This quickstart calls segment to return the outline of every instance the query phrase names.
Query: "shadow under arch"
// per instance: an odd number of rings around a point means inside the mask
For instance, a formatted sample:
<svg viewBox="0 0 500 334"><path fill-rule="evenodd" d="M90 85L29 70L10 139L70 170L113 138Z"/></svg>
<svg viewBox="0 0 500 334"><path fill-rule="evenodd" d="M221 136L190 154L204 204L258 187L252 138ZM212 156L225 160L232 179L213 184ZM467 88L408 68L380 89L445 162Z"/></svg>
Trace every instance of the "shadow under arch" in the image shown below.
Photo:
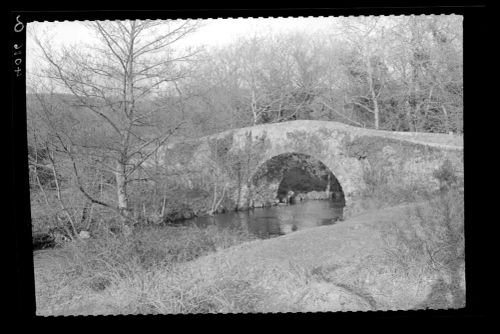
<svg viewBox="0 0 500 334"><path fill-rule="evenodd" d="M296 202L293 200L310 199L328 199L336 202L343 207L345 204L345 197L342 186L336 176L330 168L319 159L312 155L296 152L287 152L272 156L261 163L257 166L249 180L248 206L253 207L258 207L271 205L280 202ZM293 192L292 195L285 199L289 192Z"/></svg>

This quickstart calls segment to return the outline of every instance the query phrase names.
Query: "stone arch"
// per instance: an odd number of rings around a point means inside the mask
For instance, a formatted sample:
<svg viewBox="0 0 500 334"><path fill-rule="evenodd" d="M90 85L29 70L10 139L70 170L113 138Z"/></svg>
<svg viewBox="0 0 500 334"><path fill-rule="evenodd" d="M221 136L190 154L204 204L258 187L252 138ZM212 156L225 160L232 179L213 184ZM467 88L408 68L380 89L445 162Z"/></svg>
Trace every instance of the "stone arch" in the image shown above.
<svg viewBox="0 0 500 334"><path fill-rule="evenodd" d="M247 190L245 191L246 195L246 206L257 207L269 205L273 204L276 200L279 188L284 180L285 173L289 171L290 165L286 166L279 164L285 160L289 165L292 159L296 159L291 166L293 168L304 164L304 168L311 172L312 164L316 166L316 170L312 172L317 178L330 176L326 182L335 186L330 186L330 197L334 199L334 192L340 192L345 205L346 198L341 180L332 168L325 163L322 158L318 158L316 154L305 153L298 151L284 151L280 153L273 152L269 154L257 164L250 176ZM344 180L345 176L340 178ZM316 191L321 192L318 188Z"/></svg>
<svg viewBox="0 0 500 334"><path fill-rule="evenodd" d="M332 172L341 185L347 206L354 204L354 200L366 187L366 170L377 168L376 163L383 162L385 170L398 172L401 178L397 180L401 184L415 184L432 189L439 186L433 175L444 159L450 159L457 170L463 175L463 143L437 134L400 133L357 128L334 122L301 120L295 121L267 124L232 130L197 139L189 143L182 141L170 144L160 151L160 161L175 182L181 181L178 175L183 175L182 183L203 183L199 180L209 179L212 175L211 169L214 164L211 154L211 140L222 141L226 150L219 152L222 157L216 164L223 170L223 182L229 184L227 194L227 208L244 209L249 198L247 185L249 180L262 164L277 155L288 153L307 154L320 161ZM235 172L227 167L232 165L233 160L241 160L242 171ZM148 162L143 165L155 166ZM435 142L434 137L441 140Z"/></svg>

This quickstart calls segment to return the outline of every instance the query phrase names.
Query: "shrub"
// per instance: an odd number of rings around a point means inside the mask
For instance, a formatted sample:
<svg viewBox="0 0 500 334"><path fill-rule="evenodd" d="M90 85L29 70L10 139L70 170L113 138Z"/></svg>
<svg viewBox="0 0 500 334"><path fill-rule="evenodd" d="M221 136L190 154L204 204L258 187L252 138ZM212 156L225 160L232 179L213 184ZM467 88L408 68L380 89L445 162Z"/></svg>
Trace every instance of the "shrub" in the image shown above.
<svg viewBox="0 0 500 334"><path fill-rule="evenodd" d="M421 276L424 272L438 278L439 288L432 290L441 295L445 291L452 295L452 305L458 307L464 304L463 269L465 264L464 241L464 210L463 193L455 189L450 189L426 200L408 209L404 222L389 224L384 234L385 246L384 250L387 264L396 267L400 274L407 277L414 276ZM426 307L439 307L442 300L438 303L432 293L426 303L422 304ZM446 282L444 290L442 282Z"/></svg>
<svg viewBox="0 0 500 334"><path fill-rule="evenodd" d="M447 189L452 187L453 186L458 183L458 178L456 174L456 172L450 160L446 159L440 167L440 168L434 171L433 176L439 181L441 190Z"/></svg>
<svg viewBox="0 0 500 334"><path fill-rule="evenodd" d="M366 166L363 171L363 179L366 187L353 202L354 205L350 206L345 212L346 219L347 218L369 211L376 210L385 207L395 206L404 203L409 203L414 201L420 197L424 196L428 192L420 184L401 182L398 173L389 173L385 167L384 163L382 162L373 166Z"/></svg>
<svg viewBox="0 0 500 334"><path fill-rule="evenodd" d="M103 230L98 233L91 239L68 242L63 248L53 251L65 259L61 268L62 273L67 279L76 280L96 291L103 289L111 284L134 277L138 272L153 270L178 263L192 260L205 254L253 239L252 235L247 231L240 228L218 231L217 226L209 226L205 228L200 228L193 226L146 227L135 230L131 235L116 234Z"/></svg>
<svg viewBox="0 0 500 334"><path fill-rule="evenodd" d="M377 165L378 166L366 167L363 170L363 180L366 186L365 195L372 195L378 193L382 188L384 189L388 188L389 180L387 173L384 170L383 166Z"/></svg>
<svg viewBox="0 0 500 334"><path fill-rule="evenodd" d="M435 195L434 192L416 181L410 182L404 178L401 171L395 170L384 160L372 161L369 165L365 165L363 169L363 180L366 187L352 203L353 203L345 212L345 217L351 217L369 211L402 204L416 202L428 199ZM440 170L435 172L440 178L448 180L456 180L451 176L448 162Z"/></svg>
<svg viewBox="0 0 500 334"><path fill-rule="evenodd" d="M86 301L97 299L97 303L102 311L108 304L109 293L119 292L119 296L110 303L124 312L158 313L173 312L208 312L224 310L229 311L233 307L239 310L251 310L251 295L259 292L249 285L244 276L240 277L224 276L207 285L197 279L191 281L189 272L177 269L182 264L214 251L230 247L256 238L245 229L241 227L220 230L214 225L203 228L192 226L143 227L135 229L131 235L114 234L105 228L93 234L93 238L69 242L61 248L38 255L43 257L43 266L35 266L37 302L37 309L44 313L57 314L66 312L67 307L82 307L85 312L94 310L93 306L85 306ZM248 296L248 304L244 302Z"/></svg>

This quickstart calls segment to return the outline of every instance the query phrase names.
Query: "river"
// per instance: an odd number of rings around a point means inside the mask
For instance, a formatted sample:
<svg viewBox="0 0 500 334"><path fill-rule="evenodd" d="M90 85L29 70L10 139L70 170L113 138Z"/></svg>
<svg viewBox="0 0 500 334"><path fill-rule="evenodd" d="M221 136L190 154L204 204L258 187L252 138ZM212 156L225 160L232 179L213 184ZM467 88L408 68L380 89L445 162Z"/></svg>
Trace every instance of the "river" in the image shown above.
<svg viewBox="0 0 500 334"><path fill-rule="evenodd" d="M261 238L270 238L300 230L325 225L334 224L337 218L342 218L343 214L343 204L329 200L306 200L293 205L276 206L264 208L258 208L248 211L229 212L210 217L198 217L185 222L188 223L194 223L200 227L214 224L221 228L228 228L240 226L246 226L250 232Z"/></svg>

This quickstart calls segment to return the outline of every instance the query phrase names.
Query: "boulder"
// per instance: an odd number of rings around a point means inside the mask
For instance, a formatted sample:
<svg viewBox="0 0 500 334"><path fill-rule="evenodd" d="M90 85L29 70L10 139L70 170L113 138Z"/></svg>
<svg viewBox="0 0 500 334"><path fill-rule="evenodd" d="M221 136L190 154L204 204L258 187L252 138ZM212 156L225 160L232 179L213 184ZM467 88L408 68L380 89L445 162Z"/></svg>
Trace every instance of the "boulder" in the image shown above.
<svg viewBox="0 0 500 334"><path fill-rule="evenodd" d="M328 199L330 195L328 192L322 191L311 191L306 194L306 198L309 199L315 200L324 199Z"/></svg>
<svg viewBox="0 0 500 334"><path fill-rule="evenodd" d="M274 205L276 203L273 201L266 200L264 203L263 207L270 207Z"/></svg>
<svg viewBox="0 0 500 334"><path fill-rule="evenodd" d="M253 204L253 207L257 208L261 208L265 205L263 203L259 201L255 201Z"/></svg>
<svg viewBox="0 0 500 334"><path fill-rule="evenodd" d="M293 230L293 228L291 224L285 224L280 226L280 230L282 234L287 234L292 232Z"/></svg>
<svg viewBox="0 0 500 334"><path fill-rule="evenodd" d="M87 231L83 230L79 232L79 237L82 239L86 239L90 238L90 233Z"/></svg>
<svg viewBox="0 0 500 334"><path fill-rule="evenodd" d="M307 196L303 193L299 193L295 196L296 200L301 201L303 201L306 197Z"/></svg>
<svg viewBox="0 0 500 334"><path fill-rule="evenodd" d="M194 213L193 211L188 209L189 210L185 210L182 215L182 218L186 220L189 219L193 218L194 217Z"/></svg>

